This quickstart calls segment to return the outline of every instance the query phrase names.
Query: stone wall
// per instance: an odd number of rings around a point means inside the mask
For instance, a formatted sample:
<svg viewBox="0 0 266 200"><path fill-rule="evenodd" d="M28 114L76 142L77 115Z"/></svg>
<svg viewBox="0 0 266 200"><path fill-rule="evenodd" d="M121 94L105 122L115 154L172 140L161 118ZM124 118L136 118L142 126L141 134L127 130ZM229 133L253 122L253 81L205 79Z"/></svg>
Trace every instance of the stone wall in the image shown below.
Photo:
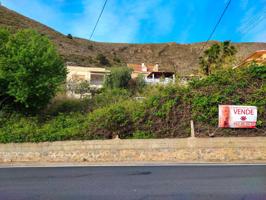
<svg viewBox="0 0 266 200"><path fill-rule="evenodd" d="M76 141L48 142L35 144L31 143L15 144L0 144L0 164L11 163L78 163L117 162L175 162L179 163L206 162L266 162L266 138L260 137L251 137L249 138L195 138L173 139L158 139L136 140L124 140L116 139L110 140Z"/></svg>

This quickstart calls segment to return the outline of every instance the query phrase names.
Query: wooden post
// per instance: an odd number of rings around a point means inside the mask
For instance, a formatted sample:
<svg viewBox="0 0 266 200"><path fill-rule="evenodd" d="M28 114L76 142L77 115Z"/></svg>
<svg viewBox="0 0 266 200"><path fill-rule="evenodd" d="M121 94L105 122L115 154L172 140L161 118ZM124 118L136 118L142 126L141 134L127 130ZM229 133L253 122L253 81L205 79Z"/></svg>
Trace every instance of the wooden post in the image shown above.
<svg viewBox="0 0 266 200"><path fill-rule="evenodd" d="M193 120L189 121L191 122L191 138L195 138L194 124Z"/></svg>

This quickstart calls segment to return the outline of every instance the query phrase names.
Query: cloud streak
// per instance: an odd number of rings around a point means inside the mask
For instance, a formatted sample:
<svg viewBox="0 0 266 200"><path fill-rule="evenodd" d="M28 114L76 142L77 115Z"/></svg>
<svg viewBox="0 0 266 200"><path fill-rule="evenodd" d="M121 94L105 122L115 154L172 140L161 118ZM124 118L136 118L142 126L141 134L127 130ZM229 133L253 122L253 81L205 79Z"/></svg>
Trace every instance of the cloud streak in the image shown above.
<svg viewBox="0 0 266 200"><path fill-rule="evenodd" d="M262 4L263 6L258 8L257 6L253 6L251 7L246 11L244 16L237 31L241 34L243 42L244 41L262 42L266 42L266 28L265 30L266 24L266 5ZM262 0L262 3L264 2L266 3L264 0Z"/></svg>

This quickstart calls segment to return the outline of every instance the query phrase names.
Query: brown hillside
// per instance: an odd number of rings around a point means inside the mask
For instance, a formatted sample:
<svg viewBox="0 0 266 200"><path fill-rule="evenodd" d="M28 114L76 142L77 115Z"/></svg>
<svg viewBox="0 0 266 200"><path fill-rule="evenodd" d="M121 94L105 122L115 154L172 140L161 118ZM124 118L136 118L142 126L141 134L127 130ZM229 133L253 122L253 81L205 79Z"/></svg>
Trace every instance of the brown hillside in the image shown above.
<svg viewBox="0 0 266 200"><path fill-rule="evenodd" d="M137 44L115 43L111 43L95 42L78 38L69 39L64 35L44 25L19 14L0 5L0 27L8 27L14 30L25 28L31 28L36 30L52 39L65 61L73 62L80 65L92 66L99 65L96 56L101 53L106 56L113 65L121 65L125 63L159 63L164 70L174 70L180 74L189 74L197 71L198 67L197 65L199 54L204 43L184 44L171 43L153 44ZM262 49L266 49L266 43L235 43L238 50L237 57L237 62L245 57L254 51ZM206 46L210 46L211 42Z"/></svg>

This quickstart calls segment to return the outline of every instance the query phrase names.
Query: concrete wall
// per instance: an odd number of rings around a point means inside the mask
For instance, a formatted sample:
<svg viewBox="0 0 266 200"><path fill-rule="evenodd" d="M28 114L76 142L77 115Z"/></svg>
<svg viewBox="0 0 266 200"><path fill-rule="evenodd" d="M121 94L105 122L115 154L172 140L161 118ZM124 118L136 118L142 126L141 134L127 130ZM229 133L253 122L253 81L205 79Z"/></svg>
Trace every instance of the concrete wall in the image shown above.
<svg viewBox="0 0 266 200"><path fill-rule="evenodd" d="M105 69L105 68L95 67L91 67L71 66L67 66L67 81L69 84L72 83L77 83L80 81L87 81L90 83L90 87L93 88L98 89L103 87L104 80L106 76L106 75L110 73L110 71ZM68 87L67 95L68 97L73 98L79 98L82 96L81 95L72 91ZM94 80L93 82L93 76L100 76L102 77L101 80L95 82ZM85 96L89 96L91 95L90 93L86 93Z"/></svg>
<svg viewBox="0 0 266 200"><path fill-rule="evenodd" d="M48 163L78 163L117 162L176 162L180 163L195 162L266 162L266 138L260 137L252 137L248 138L196 138L174 139L160 139L138 140L123 140L117 139L111 140L77 141L49 142L34 144L30 143L16 144L0 144L0 163Z"/></svg>

